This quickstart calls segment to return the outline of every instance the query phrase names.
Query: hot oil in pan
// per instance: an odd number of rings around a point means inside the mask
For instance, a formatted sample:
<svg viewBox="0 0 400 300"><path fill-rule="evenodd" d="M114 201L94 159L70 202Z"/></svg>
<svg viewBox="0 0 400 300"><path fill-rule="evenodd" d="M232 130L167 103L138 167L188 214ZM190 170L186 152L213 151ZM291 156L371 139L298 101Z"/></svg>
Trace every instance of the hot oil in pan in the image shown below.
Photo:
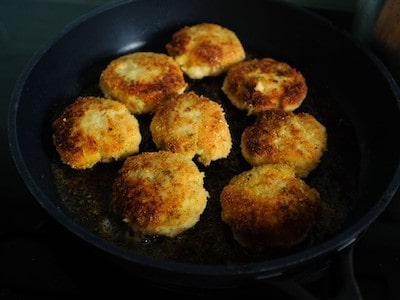
<svg viewBox="0 0 400 300"><path fill-rule="evenodd" d="M52 164L54 176L62 201L78 223L104 238L140 254L187 263L204 264L228 264L270 259L298 251L322 241L337 231L357 198L357 187L360 156L356 137L350 122L335 101L314 86L312 82L308 82L309 89L308 94L301 107L294 112L305 111L311 113L328 129L328 150L324 155L320 164L305 180L311 186L317 189L320 193L324 209L316 225L305 240L300 244L289 249L272 249L263 253L252 253L240 247L233 239L230 229L221 221L219 195L222 189L231 178L250 167L243 159L239 147L241 134L245 127L252 123L254 119L231 105L221 89L223 76L194 81L187 79L190 89L219 103L223 106L230 128L233 144L229 157L212 162L208 168L198 164L199 169L205 173L205 187L210 195L207 206L199 221L194 227L175 238L157 237L149 237L145 239L137 239L130 231L127 225L114 215L111 204L112 186L123 161L104 164L98 164L90 170L79 171L62 164L55 152ZM142 140L140 151L158 151L153 143L149 130L151 115L137 116L141 126ZM97 86L85 92L88 95L101 95Z"/></svg>

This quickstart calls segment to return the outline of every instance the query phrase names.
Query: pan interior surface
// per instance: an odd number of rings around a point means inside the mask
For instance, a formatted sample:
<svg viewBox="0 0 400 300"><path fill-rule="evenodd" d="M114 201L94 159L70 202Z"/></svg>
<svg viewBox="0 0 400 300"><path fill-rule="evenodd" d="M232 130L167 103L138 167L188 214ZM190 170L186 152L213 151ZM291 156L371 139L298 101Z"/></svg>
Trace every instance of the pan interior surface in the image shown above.
<svg viewBox="0 0 400 300"><path fill-rule="evenodd" d="M318 18L300 9L273 1L265 3L267 10L256 10L256 1L247 2L245 6L239 1L131 1L99 10L76 22L33 59L22 78L13 96L15 111L11 118L11 129L16 163L25 181L40 203L56 218L64 220L66 226L81 231L77 234L84 237L86 230L120 247L131 250L133 257L137 254L164 260L203 265L228 265L268 261L310 249L333 237L339 232L356 225L358 220L375 209L371 217L375 218L388 202L388 196L379 204L389 185L394 189L392 179L397 173L400 149L392 135L400 130L398 100L380 67L349 38ZM238 246L229 230L220 219L219 193L225 184L235 175L249 168L241 156L239 145L241 133L254 119L233 107L221 90L223 75L202 80L188 80L189 88L221 104L225 111L233 139L232 151L228 158L215 161L208 168L198 166L206 174L205 186L211 195L205 211L197 225L175 238L151 237L139 240L132 235L127 225L115 217L110 203L112 186L122 162L99 164L89 170L76 171L61 163L52 143L51 122L79 95L101 95L98 85L99 74L111 60L121 55L136 51L152 51L165 53L165 46L174 31L184 26L202 22L218 23L235 31L245 47L248 57L271 57L288 63L302 72L306 79L309 91L304 103L296 112L304 111L313 114L328 130L328 150L317 169L307 177L306 182L320 192L324 210L315 227L300 245L287 249L274 249L261 253L253 253ZM143 137L140 151L156 151L148 129L151 116L138 116ZM361 231L363 224L354 229Z"/></svg>
<svg viewBox="0 0 400 300"><path fill-rule="evenodd" d="M230 231L220 219L220 210L219 195L222 189L233 176L251 168L243 160L239 146L241 132L251 123L252 119L230 105L220 91L222 77L192 83L189 88L222 104L224 108L234 141L232 151L228 157L214 162L207 168L198 164L199 169L205 173L205 187L210 195L206 209L196 226L175 238L153 237L137 240L127 225L114 216L110 202L112 192L111 187L123 162L100 164L87 171L76 171L61 163L56 153L53 153L51 165L57 187L64 206L78 223L99 235L135 252L159 258L197 264L224 264L241 263L274 258L311 246L322 241L334 233L343 221L358 197L356 182L353 179L358 177L360 156L356 137L350 122L343 118L343 113L337 110L332 100L322 95L310 93L302 111L310 111L328 127L330 148L320 165L307 180L309 185L315 187L320 191L324 206L323 213L313 231L301 246L288 249L277 249L261 254L251 253L239 247L233 239ZM144 140L141 145L141 151L158 151L153 143L148 128L152 116L138 116ZM324 108L318 107L319 99L324 99ZM88 94L93 95L93 90ZM324 109L329 106L329 110Z"/></svg>

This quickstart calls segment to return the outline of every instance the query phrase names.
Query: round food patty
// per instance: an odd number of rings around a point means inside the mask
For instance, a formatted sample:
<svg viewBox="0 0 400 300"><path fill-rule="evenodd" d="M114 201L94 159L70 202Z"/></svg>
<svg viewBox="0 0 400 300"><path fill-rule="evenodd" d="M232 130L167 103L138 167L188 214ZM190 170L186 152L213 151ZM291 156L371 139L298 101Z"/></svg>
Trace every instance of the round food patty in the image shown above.
<svg viewBox="0 0 400 300"><path fill-rule="evenodd" d="M147 52L137 52L125 55L112 60L102 72L99 81L99 85L103 93L108 97L115 99L124 103L133 114L139 114L152 113L157 105L168 98L183 93L187 86L183 73L178 65L173 58L163 53Z"/></svg>
<svg viewBox="0 0 400 300"><path fill-rule="evenodd" d="M307 94L307 87L305 79L301 73L286 63L277 61L271 58L264 58L262 59L254 59L243 61L231 67L228 71L222 86L223 91L234 106L251 114L266 110L279 109L286 111L293 111L301 105Z"/></svg>
<svg viewBox="0 0 400 300"><path fill-rule="evenodd" d="M231 228L234 238L240 245L257 251L275 247L290 247L302 241L315 222L320 208L320 197L317 190L308 186L302 179L296 177L292 167L282 164L270 164L254 167L235 176L223 189L220 195L221 207L221 218Z"/></svg>
<svg viewBox="0 0 400 300"><path fill-rule="evenodd" d="M138 152L140 143L142 138L139 127L139 123L135 116L131 114L125 105L117 101L100 97L78 97L73 103L66 107L62 113L52 124L53 132L53 141L62 161L75 169L87 169L92 167L99 162L108 162L121 159Z"/></svg>
<svg viewBox="0 0 400 300"><path fill-rule="evenodd" d="M129 224L135 234L141 237L148 235L159 235L173 237L194 226L199 220L206 206L209 195L203 185L204 173L200 172L194 162L183 154L166 151L143 152L126 159L113 186L113 203L116 214Z"/></svg>
<svg viewBox="0 0 400 300"><path fill-rule="evenodd" d="M296 114L292 112L286 112L279 110L272 110L263 112L258 114L254 124L248 127L243 131L241 139L241 152L246 161L253 166L270 163L284 163L289 165L294 168L296 175L300 177L306 177L313 170L317 167L325 151L327 151L327 135L326 128L312 115L304 112Z"/></svg>
<svg viewBox="0 0 400 300"><path fill-rule="evenodd" d="M194 91L189 91L163 102L156 110L151 122L150 127L153 140L157 147L164 150L181 153L192 159L196 154L199 162L207 166L213 161L218 159L225 158L229 155L232 145L231 134L221 105L206 97L197 95Z"/></svg>
<svg viewBox="0 0 400 300"><path fill-rule="evenodd" d="M217 24L207 23L202 23L191 26L186 26L174 33L170 41L166 46L166 50L176 61L186 75L193 79L201 79L210 76L217 76L224 72L230 67L245 58L245 51L239 39L233 31Z"/></svg>

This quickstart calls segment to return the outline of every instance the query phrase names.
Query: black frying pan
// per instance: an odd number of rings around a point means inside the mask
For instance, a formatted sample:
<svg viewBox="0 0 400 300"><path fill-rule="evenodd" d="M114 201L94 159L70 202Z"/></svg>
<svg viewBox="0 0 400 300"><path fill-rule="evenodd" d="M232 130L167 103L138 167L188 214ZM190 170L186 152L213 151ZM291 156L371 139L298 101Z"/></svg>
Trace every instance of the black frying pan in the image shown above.
<svg viewBox="0 0 400 300"><path fill-rule="evenodd" d="M273 1L265 1L261 10L258 1L211 1L207 0L185 1L146 0L142 1L127 1L103 7L79 19L66 28L54 39L48 42L32 59L17 82L12 98L9 115L9 133L10 145L16 165L24 181L39 203L62 225L94 247L138 274L158 281L185 286L199 285L209 287L230 285L245 280L283 277L305 266L330 256L353 244L386 207L399 186L400 174L399 165L400 147L394 137L400 131L399 88L383 65L370 53L344 34L319 17L292 5ZM231 105L220 89L223 76L190 82L190 88L223 104L234 140L232 152L228 159L216 161L206 171L206 187L211 195L206 211L197 225L177 238L172 239L156 237L139 242L132 238L128 228L113 216L110 205L111 185L123 162L99 164L89 171L75 171L61 163L52 143L51 122L79 95L100 95L98 80L101 71L111 59L126 53L141 50L165 52L164 46L175 31L183 26L201 22L214 22L229 28L237 34L246 49L248 57L271 57L288 63L302 72L306 79L309 89L307 97L298 111L309 111L328 128L328 150L318 168L307 178L307 182L319 190L324 204L323 214L315 227L304 242L289 249L272 249L263 253L253 253L238 246L232 238L230 231L219 219L218 193L232 176L250 167L241 158L238 143L242 130L253 120ZM149 116L139 116L143 138L140 151L156 151L148 132Z"/></svg>

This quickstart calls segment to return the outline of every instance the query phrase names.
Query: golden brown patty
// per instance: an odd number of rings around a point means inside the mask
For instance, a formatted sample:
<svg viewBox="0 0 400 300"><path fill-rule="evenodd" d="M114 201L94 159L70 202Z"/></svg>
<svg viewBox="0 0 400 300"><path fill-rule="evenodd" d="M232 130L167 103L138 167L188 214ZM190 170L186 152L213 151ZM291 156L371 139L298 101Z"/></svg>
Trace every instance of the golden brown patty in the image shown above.
<svg viewBox="0 0 400 300"><path fill-rule="evenodd" d="M57 119L53 123L53 141L62 161L75 169L85 169L90 168L99 162L107 162L124 158L139 151L139 147L141 140L141 134L139 130L139 125L137 120L122 103L109 99L98 97L78 97L76 101L69 105Z"/></svg>
<svg viewBox="0 0 400 300"><path fill-rule="evenodd" d="M261 59L254 59L241 62L237 64L229 69L223 83L222 89L234 106L242 110L246 110L250 115L261 111L273 109L280 109L286 111L293 111L300 106L307 94L307 87L305 79L301 73L284 62L280 62L270 58L265 58Z"/></svg>
<svg viewBox="0 0 400 300"><path fill-rule="evenodd" d="M302 241L315 223L320 207L318 191L308 186L303 180L296 178L293 170L290 166L282 164L271 164L254 167L250 170L237 175L224 187L220 195L220 199L222 208L221 215L223 221L230 226L235 240L244 247L256 250L261 250L271 247L290 247Z"/></svg>
<svg viewBox="0 0 400 300"><path fill-rule="evenodd" d="M187 86L183 74L176 62L170 56L161 53L147 52L137 52L119 57L110 62L101 74L99 82L100 88L106 96L120 101L124 103L132 113L139 114L152 113L156 106L161 102L168 98L183 93Z"/></svg>
<svg viewBox="0 0 400 300"><path fill-rule="evenodd" d="M207 166L213 161L221 158L225 158L229 155L232 144L230 132L224 114L222 107L217 103L208 98L195 94L192 90L164 102L157 108L150 125L150 129L153 140L157 147L164 150L181 153L190 158L198 155L198 161Z"/></svg>
<svg viewBox="0 0 400 300"><path fill-rule="evenodd" d="M170 41L166 46L167 51L176 61L186 75L193 79L201 79L208 76L215 76L224 72L231 66L245 58L245 52L240 41L234 32L217 24L207 23L203 23L190 26L186 26L174 33Z"/></svg>
<svg viewBox="0 0 400 300"><path fill-rule="evenodd" d="M271 163L284 163L293 167L297 176L302 177L306 177L309 173L317 167L324 152L327 151L327 135L326 128L314 117L307 113L300 113L286 112L278 110L272 111L273 110L259 113L254 124L248 127L243 131L241 139L241 149L243 157L253 166Z"/></svg>
<svg viewBox="0 0 400 300"><path fill-rule="evenodd" d="M204 173L200 172L194 162L182 154L165 151L158 152L143 152L126 159L113 186L113 202L116 214L129 224L134 232L140 237L148 235L160 235L173 237L194 226L199 220L206 206L208 193L203 186Z"/></svg>

